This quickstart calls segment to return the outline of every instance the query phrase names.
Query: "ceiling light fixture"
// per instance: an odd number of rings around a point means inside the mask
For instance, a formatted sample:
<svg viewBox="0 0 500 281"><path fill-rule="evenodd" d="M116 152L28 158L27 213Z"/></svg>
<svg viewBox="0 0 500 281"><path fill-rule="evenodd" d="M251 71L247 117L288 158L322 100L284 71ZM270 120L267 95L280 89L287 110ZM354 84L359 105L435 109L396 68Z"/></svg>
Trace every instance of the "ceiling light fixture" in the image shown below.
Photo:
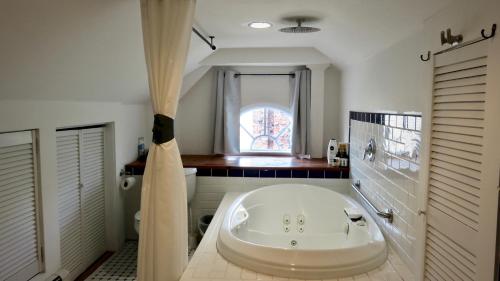
<svg viewBox="0 0 500 281"><path fill-rule="evenodd" d="M247 25L250 27L256 29L264 29L268 28L272 26L272 24L268 22L252 22Z"/></svg>

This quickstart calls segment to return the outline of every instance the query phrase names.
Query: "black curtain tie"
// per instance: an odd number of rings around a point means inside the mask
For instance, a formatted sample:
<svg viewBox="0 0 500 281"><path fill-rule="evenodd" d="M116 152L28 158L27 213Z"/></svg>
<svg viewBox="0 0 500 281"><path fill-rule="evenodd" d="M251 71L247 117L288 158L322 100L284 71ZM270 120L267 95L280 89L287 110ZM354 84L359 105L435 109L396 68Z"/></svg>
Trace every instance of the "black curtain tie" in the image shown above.
<svg viewBox="0 0 500 281"><path fill-rule="evenodd" d="M154 116L153 137L152 141L156 144L160 144L165 143L173 139L174 137L174 119L171 118L167 116L160 114L155 114Z"/></svg>

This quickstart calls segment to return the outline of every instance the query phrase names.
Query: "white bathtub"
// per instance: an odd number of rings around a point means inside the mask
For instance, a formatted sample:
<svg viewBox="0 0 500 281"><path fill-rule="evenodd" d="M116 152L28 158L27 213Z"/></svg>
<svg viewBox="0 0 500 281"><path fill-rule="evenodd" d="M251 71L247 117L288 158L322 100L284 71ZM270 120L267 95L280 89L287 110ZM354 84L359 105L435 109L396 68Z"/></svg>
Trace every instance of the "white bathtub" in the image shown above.
<svg viewBox="0 0 500 281"><path fill-rule="evenodd" d="M365 210L356 202L350 198L339 193L323 188L309 185L293 184L283 184L264 187L242 195L235 200L226 213L218 234L217 247L220 254L229 261L242 267L270 275L304 279L326 279L356 275L373 269L384 263L387 257L386 243L379 228ZM362 210L367 223L363 226L350 221L343 210L347 207L356 207Z"/></svg>

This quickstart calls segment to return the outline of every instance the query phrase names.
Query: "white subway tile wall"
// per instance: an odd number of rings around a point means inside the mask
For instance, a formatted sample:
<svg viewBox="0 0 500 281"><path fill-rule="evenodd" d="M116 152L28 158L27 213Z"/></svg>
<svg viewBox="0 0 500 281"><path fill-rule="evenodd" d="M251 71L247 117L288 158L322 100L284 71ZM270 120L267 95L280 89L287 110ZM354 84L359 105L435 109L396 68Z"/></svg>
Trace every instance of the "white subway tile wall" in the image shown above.
<svg viewBox="0 0 500 281"><path fill-rule="evenodd" d="M292 183L299 184L308 184L320 186L336 191L347 194L349 191L350 179L324 179L302 178L255 178L233 177L211 177L197 176L197 188L195 196L191 203L192 220L190 228L197 231L197 222L199 217L210 214L213 215L216 211L226 192L247 192L265 186L276 184Z"/></svg>
<svg viewBox="0 0 500 281"><path fill-rule="evenodd" d="M351 177L353 182L360 181L362 191L375 206L381 210L391 208L394 212L394 220L392 224L381 218L373 215L383 232L390 245L401 258L411 269L415 268L416 242L417 199L420 164L419 156L421 139L420 126L421 120L420 116L394 115L388 115L376 114L378 122L364 118L357 118L365 121L351 119L350 128L350 143ZM371 138L375 139L377 149L374 161L363 160L364 151L366 146Z"/></svg>

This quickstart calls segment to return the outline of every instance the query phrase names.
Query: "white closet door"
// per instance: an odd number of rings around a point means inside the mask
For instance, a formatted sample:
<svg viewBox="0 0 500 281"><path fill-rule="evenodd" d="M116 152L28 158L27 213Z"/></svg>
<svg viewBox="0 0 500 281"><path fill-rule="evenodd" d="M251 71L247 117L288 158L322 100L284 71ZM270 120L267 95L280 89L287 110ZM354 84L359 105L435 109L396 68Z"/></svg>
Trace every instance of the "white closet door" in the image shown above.
<svg viewBox="0 0 500 281"><path fill-rule="evenodd" d="M489 276L489 272L480 272L485 266L480 264L486 254L480 247L481 243L486 243L494 247L496 241L486 241L490 235L485 233L490 224L496 224L495 219L484 218L484 209L493 206L486 203L490 195L498 198L496 187L485 185L484 162L489 156L484 145L486 124L499 127L493 123L499 120L486 120L486 103L490 94L487 90L488 58L489 41L479 43L458 49L435 57L433 105L432 115L430 157L427 209L427 220L425 254L425 270L424 275L426 280L488 280L483 276ZM491 211L491 216L496 217L496 209Z"/></svg>
<svg viewBox="0 0 500 281"><path fill-rule="evenodd" d="M81 261L83 247L82 240L81 196L80 167L80 143L79 131L57 131L57 160L58 204L60 235L60 241L61 260L63 268L70 272L70 279L76 277L81 271L85 269Z"/></svg>
<svg viewBox="0 0 500 281"><path fill-rule="evenodd" d="M0 134L0 280L17 281L23 281L28 280L41 271L41 256L37 216L37 208L36 151L31 130L22 132Z"/></svg>
<svg viewBox="0 0 500 281"><path fill-rule="evenodd" d="M69 280L73 280L105 252L105 213L104 204L105 200L104 189L104 128L93 128L91 129L57 131L58 186L59 190L59 218L61 238L61 256L63 268L69 271Z"/></svg>
<svg viewBox="0 0 500 281"><path fill-rule="evenodd" d="M105 200L104 189L104 128L94 128L81 130L81 148L80 152L81 158L81 165L82 199L82 207L84 246L84 265L88 266L91 264L105 252L105 208L104 204Z"/></svg>

